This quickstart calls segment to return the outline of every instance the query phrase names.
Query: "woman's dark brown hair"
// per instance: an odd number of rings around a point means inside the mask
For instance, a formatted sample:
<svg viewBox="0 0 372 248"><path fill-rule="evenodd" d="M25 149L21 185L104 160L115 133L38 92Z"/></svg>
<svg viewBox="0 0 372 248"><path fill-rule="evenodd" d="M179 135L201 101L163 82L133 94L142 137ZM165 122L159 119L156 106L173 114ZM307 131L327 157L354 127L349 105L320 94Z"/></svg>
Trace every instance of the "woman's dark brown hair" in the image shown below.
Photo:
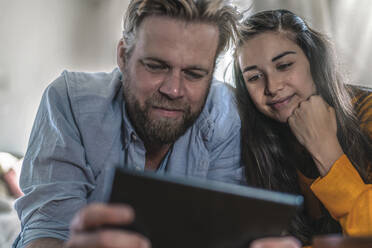
<svg viewBox="0 0 372 248"><path fill-rule="evenodd" d="M312 178L318 177L319 173L308 151L300 145L290 130L287 124L283 124L269 118L259 112L253 103L247 91L237 58L240 47L248 40L265 32L274 32L283 33L300 47L308 59L313 80L316 86L318 94L336 111L338 130L337 135L342 148L365 182L369 182L367 175L367 169L372 160L372 143L365 131L361 130L359 121L351 102L351 91L345 85L338 70L330 44L325 36L312 29L298 16L287 10L271 10L257 13L243 21L239 29L237 46L235 54L234 73L236 88L237 101L242 121L242 160L246 167L246 175L248 183L253 186L279 191L300 194L297 171L301 172L306 176ZM320 234L342 232L340 225L330 215L323 206L323 214L321 218L315 220L309 217L305 209L296 216L289 227L289 233L300 239L304 245L310 244L312 236Z"/></svg>

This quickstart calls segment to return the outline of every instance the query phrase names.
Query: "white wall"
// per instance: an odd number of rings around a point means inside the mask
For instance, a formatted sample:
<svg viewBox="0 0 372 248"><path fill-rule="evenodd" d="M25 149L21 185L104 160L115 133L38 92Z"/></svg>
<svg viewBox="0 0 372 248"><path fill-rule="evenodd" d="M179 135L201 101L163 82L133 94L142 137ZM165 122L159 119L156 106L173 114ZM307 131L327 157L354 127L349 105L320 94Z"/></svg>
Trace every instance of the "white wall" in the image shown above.
<svg viewBox="0 0 372 248"><path fill-rule="evenodd" d="M127 5L127 1L113 0L0 0L0 151L8 151L22 156L25 152L29 135L39 102L43 91L47 85L61 73L63 69L89 71L110 71L116 64L116 44L121 35L122 15Z"/></svg>

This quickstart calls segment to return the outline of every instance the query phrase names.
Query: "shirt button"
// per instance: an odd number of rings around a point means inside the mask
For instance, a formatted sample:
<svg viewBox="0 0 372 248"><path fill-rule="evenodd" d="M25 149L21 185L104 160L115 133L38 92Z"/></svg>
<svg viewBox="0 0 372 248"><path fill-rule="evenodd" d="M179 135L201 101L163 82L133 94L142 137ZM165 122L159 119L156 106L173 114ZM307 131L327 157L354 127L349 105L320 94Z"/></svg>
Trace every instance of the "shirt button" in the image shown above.
<svg viewBox="0 0 372 248"><path fill-rule="evenodd" d="M132 132L131 136L132 140L137 141L137 137L134 132L133 134Z"/></svg>
<svg viewBox="0 0 372 248"><path fill-rule="evenodd" d="M205 160L204 159L201 163L201 168L203 169L207 169L208 167L208 162Z"/></svg>

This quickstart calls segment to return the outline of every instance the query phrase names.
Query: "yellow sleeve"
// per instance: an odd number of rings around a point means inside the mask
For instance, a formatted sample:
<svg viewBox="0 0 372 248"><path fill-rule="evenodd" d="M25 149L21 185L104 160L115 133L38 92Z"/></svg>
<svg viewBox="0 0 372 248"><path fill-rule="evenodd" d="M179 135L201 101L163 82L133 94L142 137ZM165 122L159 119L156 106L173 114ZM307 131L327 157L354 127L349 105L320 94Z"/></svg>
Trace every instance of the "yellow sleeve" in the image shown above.
<svg viewBox="0 0 372 248"><path fill-rule="evenodd" d="M330 170L327 175L314 181L310 188L327 209L332 216L334 218L339 221L343 229L344 234L357 236L364 235L372 235L372 185L364 183L359 174L346 155L342 155L335 163Z"/></svg>

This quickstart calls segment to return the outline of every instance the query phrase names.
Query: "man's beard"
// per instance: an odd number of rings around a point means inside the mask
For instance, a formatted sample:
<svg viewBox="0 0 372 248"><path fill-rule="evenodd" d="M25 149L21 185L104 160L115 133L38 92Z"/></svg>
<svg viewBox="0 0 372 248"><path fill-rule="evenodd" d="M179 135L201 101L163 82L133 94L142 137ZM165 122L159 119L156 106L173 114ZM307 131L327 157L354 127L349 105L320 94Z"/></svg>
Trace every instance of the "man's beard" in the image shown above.
<svg viewBox="0 0 372 248"><path fill-rule="evenodd" d="M198 109L194 112L191 111L191 106L182 99L172 100L163 95L156 90L151 97L145 100L144 106L142 107L130 88L131 79L128 73L123 76L123 81L124 95L126 103L126 110L128 110L130 120L140 138L147 144L156 145L164 145L173 143L186 132L189 127L192 126L200 114L205 104L211 82L210 81L206 93L203 97L202 103ZM182 110L184 114L179 118L165 118L152 119L150 112L153 106L168 109L173 109Z"/></svg>

